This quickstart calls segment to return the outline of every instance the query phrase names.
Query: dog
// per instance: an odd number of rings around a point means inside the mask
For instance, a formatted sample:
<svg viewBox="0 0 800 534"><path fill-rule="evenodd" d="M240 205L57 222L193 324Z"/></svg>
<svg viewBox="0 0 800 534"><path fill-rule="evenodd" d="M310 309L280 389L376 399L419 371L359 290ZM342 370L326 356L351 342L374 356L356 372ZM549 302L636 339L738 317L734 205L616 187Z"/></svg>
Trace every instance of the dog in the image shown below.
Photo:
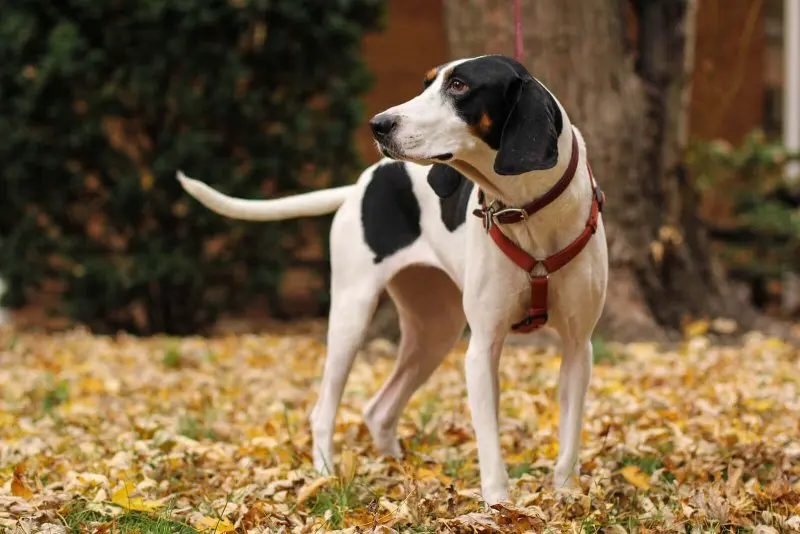
<svg viewBox="0 0 800 534"><path fill-rule="evenodd" d="M331 298L326 357L319 396L310 416L314 468L323 473L331 473L335 419L350 369L384 288L397 306L402 338L392 374L364 408L364 419L378 452L397 457L403 455L396 431L399 419L411 395L428 379L469 325L471 333L465 358L468 401L477 442L482 498L489 505L508 500L508 478L500 443L498 424L499 396L498 368L504 341L510 331L531 332L546 323L558 331L563 344L559 381L559 452L552 477L556 488L576 488L581 429L592 365L591 337L604 306L608 273L608 252L601 212L603 200L588 163L584 139L554 95L516 60L498 54L451 61L427 72L420 95L374 116L369 122L377 147L385 158L366 169L354 184L279 199L248 200L229 197L178 171L178 178L186 191L209 209L228 217L254 221L269 221L334 213L330 234Z"/></svg>

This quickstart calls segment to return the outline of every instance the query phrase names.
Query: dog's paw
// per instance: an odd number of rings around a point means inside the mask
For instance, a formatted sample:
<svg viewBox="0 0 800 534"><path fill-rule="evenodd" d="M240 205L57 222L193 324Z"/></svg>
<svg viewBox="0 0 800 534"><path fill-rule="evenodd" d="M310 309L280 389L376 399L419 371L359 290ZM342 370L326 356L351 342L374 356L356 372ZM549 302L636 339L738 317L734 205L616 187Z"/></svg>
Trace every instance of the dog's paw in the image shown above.
<svg viewBox="0 0 800 534"><path fill-rule="evenodd" d="M509 498L508 488L505 486L501 486L497 487L490 487L482 488L481 496L483 501L489 506L495 505L504 502L508 502Z"/></svg>
<svg viewBox="0 0 800 534"><path fill-rule="evenodd" d="M379 430L373 430L368 423L367 425L373 440L373 444L376 450L379 454L397 459L401 459L403 456L402 448L399 440L394 432L382 432Z"/></svg>
<svg viewBox="0 0 800 534"><path fill-rule="evenodd" d="M368 429L372 438L374 447L379 454L392 457L397 459L401 459L403 455L402 447L396 433L394 425L386 425L381 421L376 420L372 414L372 412L369 408L363 413L364 422Z"/></svg>
<svg viewBox="0 0 800 534"><path fill-rule="evenodd" d="M563 462L559 462L555 467L553 475L553 483L555 491L563 490L570 491L579 487L578 470L577 468L570 465L558 465Z"/></svg>

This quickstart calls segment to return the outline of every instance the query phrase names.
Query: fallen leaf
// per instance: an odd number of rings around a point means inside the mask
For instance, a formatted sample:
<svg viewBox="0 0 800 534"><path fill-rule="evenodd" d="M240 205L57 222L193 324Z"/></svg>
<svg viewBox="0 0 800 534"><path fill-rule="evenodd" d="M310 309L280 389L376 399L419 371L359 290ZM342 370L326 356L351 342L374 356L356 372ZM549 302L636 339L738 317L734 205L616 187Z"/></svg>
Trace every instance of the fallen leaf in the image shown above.
<svg viewBox="0 0 800 534"><path fill-rule="evenodd" d="M196 526L199 532L206 534L225 533L234 531L234 526L226 519L215 518L204 516L196 522Z"/></svg>
<svg viewBox="0 0 800 534"><path fill-rule="evenodd" d="M641 489L645 490L650 489L649 477L646 473L642 472L638 466L634 465L629 465L624 467L620 470L620 474L631 484Z"/></svg>
<svg viewBox="0 0 800 534"><path fill-rule="evenodd" d="M130 482L126 482L123 486L112 494L112 502L128 510L135 511L151 512L157 510L163 504L157 501L145 500L141 497L131 497L136 491L134 487Z"/></svg>
<svg viewBox="0 0 800 534"><path fill-rule="evenodd" d="M306 500L312 496L320 489L326 485L334 479L331 477L320 477L303 486L298 492L296 502L298 506L303 504Z"/></svg>
<svg viewBox="0 0 800 534"><path fill-rule="evenodd" d="M33 492L28 488L23 479L23 465L19 464L14 468L13 477L11 485L11 491L14 496L23 498L27 501L33 497Z"/></svg>
<svg viewBox="0 0 800 534"><path fill-rule="evenodd" d="M355 477L357 465L356 464L356 457L355 452L351 449L345 449L341 455L339 469L340 475L345 482L349 482Z"/></svg>
<svg viewBox="0 0 800 534"><path fill-rule="evenodd" d="M485 534L497 532L504 532L491 515L483 513L472 512L455 517L451 519L440 519L439 521L449 528L453 528L457 529L461 528L468 529L467 532L474 532L480 534Z"/></svg>
<svg viewBox="0 0 800 534"><path fill-rule="evenodd" d="M148 191L152 189L154 182L154 178L152 174L149 170L145 169L141 171L140 179L141 187L143 191Z"/></svg>
<svg viewBox="0 0 800 534"><path fill-rule="evenodd" d="M688 323L683 329L685 337L690 338L698 337L703 336L708 333L710 326L710 321L703 319Z"/></svg>

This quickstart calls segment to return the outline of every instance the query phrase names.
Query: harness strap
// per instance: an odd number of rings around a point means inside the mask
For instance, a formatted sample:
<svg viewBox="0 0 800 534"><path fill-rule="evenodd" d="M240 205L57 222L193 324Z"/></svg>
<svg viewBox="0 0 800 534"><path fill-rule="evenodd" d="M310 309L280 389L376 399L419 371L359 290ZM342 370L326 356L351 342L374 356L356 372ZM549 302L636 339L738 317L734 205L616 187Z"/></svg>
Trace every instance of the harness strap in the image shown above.
<svg viewBox="0 0 800 534"><path fill-rule="evenodd" d="M514 224L525 220L551 203L562 194L571 183L578 165L578 149L577 136L573 134L571 158L567 168L562 176L556 184L541 196L529 203L519 208L509 208L498 201L493 202L489 207L484 207L485 197L482 190L478 192L478 201L482 207L473 211L474 215L498 224Z"/></svg>
<svg viewBox="0 0 800 534"><path fill-rule="evenodd" d="M501 251L519 267L529 274L531 285L531 299L527 314L522 321L512 325L512 330L519 333L529 333L545 325L548 320L547 304L549 275L555 272L573 260L585 247L596 231L605 200L604 194L594 180L591 168L587 161L588 174L593 193L590 211L585 227L579 236L563 249L543 260L537 260L504 235L499 227L484 218L484 223L490 236ZM547 273L543 276L534 275L533 270L539 264L543 265ZM577 156L572 159L577 160Z"/></svg>

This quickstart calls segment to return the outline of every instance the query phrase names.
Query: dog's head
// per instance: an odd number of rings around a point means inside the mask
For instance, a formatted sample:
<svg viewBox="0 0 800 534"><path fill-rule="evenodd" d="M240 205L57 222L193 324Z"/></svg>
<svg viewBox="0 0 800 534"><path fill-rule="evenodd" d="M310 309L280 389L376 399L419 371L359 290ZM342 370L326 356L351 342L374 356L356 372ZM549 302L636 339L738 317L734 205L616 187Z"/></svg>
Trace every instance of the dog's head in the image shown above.
<svg viewBox="0 0 800 534"><path fill-rule="evenodd" d="M411 100L382 112L369 120L373 135L381 152L387 157L426 164L463 161L470 164L477 156L484 157L488 150L493 159L492 170L497 175L508 176L554 168L559 159L558 144L564 121L561 108L553 95L518 62L505 56L492 55L455 61L430 70L425 77L423 92Z"/></svg>

